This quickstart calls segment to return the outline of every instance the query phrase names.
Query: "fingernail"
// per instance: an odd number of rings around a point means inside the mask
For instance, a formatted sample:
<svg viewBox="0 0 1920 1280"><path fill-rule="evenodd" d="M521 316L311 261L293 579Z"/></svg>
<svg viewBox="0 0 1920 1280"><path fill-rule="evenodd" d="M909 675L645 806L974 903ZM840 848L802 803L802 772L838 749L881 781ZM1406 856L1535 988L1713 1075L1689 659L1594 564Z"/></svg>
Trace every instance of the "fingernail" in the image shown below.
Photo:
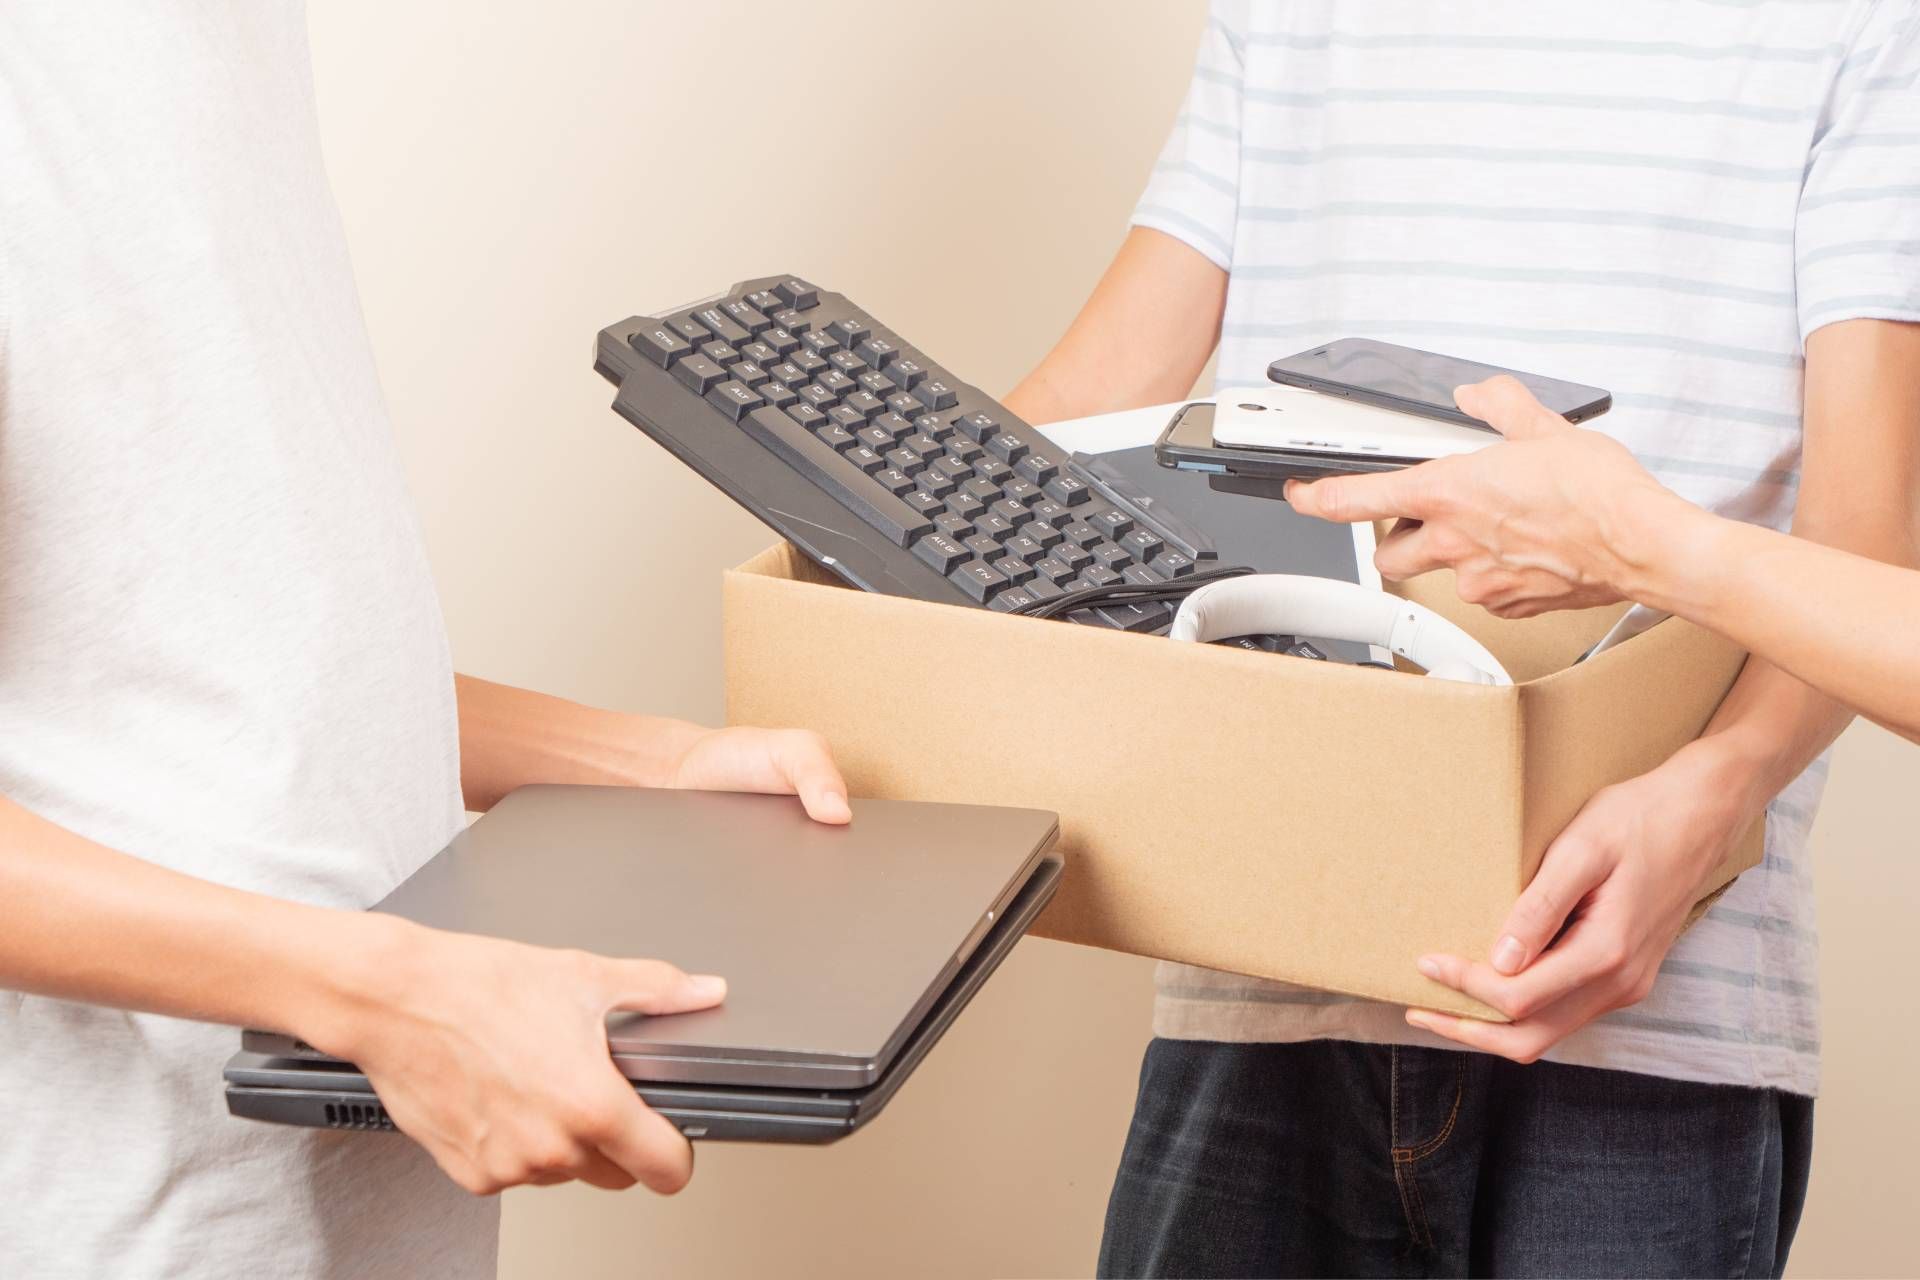
<svg viewBox="0 0 1920 1280"><path fill-rule="evenodd" d="M1409 1009L1404 1017L1408 1024L1418 1029L1431 1031L1433 1027L1429 1018L1419 1010Z"/></svg>
<svg viewBox="0 0 1920 1280"><path fill-rule="evenodd" d="M1438 960L1431 956L1421 957L1417 962L1417 967L1420 973L1431 979L1439 980L1441 967Z"/></svg>
<svg viewBox="0 0 1920 1280"><path fill-rule="evenodd" d="M1501 938L1493 953L1493 966L1504 974L1510 975L1521 969L1526 957L1526 951L1522 943L1514 936L1508 935Z"/></svg>
<svg viewBox="0 0 1920 1280"><path fill-rule="evenodd" d="M727 991L727 983L724 978L716 975L699 974L687 976L687 988L689 993L693 998L716 1000L723 999Z"/></svg>

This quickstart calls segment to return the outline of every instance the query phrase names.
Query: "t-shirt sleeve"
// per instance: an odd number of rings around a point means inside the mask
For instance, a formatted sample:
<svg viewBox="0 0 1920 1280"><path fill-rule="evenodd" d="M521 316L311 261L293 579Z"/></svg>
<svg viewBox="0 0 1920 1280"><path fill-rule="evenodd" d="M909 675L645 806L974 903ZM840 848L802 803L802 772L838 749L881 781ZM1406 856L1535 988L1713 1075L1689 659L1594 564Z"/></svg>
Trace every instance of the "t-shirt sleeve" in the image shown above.
<svg viewBox="0 0 1920 1280"><path fill-rule="evenodd" d="M1920 321L1920 17L1909 3L1876 3L1839 70L1813 145L1799 205L1796 230L1796 285L1801 337L1827 324L1858 317Z"/></svg>
<svg viewBox="0 0 1920 1280"><path fill-rule="evenodd" d="M1182 240L1223 269L1231 268L1238 205L1245 36L1247 28L1245 0L1213 0L1200 44L1190 87L1169 137L1131 219L1133 225L1152 228Z"/></svg>

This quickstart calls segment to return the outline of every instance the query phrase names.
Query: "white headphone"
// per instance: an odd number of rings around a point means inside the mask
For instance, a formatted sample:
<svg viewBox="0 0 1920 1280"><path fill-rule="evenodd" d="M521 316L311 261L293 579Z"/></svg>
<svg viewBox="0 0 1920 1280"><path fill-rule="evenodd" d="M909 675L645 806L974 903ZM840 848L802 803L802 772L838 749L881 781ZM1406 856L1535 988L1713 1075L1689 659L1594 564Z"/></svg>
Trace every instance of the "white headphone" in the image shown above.
<svg viewBox="0 0 1920 1280"><path fill-rule="evenodd" d="M1456 625L1421 605L1355 584L1323 578L1289 575L1251 575L1208 583L1187 595L1171 625L1170 639L1203 642L1247 635L1279 634L1380 645L1422 667L1429 676L1485 685L1511 685L1513 680L1488 650Z"/></svg>

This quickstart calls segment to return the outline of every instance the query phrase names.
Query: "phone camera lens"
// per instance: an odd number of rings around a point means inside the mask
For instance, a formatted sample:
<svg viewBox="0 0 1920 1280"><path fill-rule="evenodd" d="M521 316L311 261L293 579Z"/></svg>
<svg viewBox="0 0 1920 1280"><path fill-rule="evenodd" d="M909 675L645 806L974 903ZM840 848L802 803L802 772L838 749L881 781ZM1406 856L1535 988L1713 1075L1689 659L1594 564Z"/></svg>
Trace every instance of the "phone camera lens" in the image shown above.
<svg viewBox="0 0 1920 1280"><path fill-rule="evenodd" d="M1248 402L1244 402L1237 405L1239 409L1258 412L1266 410L1267 406L1261 404Z"/></svg>

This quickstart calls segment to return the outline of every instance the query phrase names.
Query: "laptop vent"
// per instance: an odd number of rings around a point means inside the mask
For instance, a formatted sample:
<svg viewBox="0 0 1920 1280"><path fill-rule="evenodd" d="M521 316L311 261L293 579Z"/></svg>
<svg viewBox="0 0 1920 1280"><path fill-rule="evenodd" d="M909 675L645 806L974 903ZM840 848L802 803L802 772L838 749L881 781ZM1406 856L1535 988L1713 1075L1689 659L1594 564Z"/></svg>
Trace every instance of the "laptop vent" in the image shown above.
<svg viewBox="0 0 1920 1280"><path fill-rule="evenodd" d="M341 1129L393 1131L395 1127L383 1106L377 1103L363 1104L343 1104L327 1103L325 1107L325 1119L327 1127Z"/></svg>

